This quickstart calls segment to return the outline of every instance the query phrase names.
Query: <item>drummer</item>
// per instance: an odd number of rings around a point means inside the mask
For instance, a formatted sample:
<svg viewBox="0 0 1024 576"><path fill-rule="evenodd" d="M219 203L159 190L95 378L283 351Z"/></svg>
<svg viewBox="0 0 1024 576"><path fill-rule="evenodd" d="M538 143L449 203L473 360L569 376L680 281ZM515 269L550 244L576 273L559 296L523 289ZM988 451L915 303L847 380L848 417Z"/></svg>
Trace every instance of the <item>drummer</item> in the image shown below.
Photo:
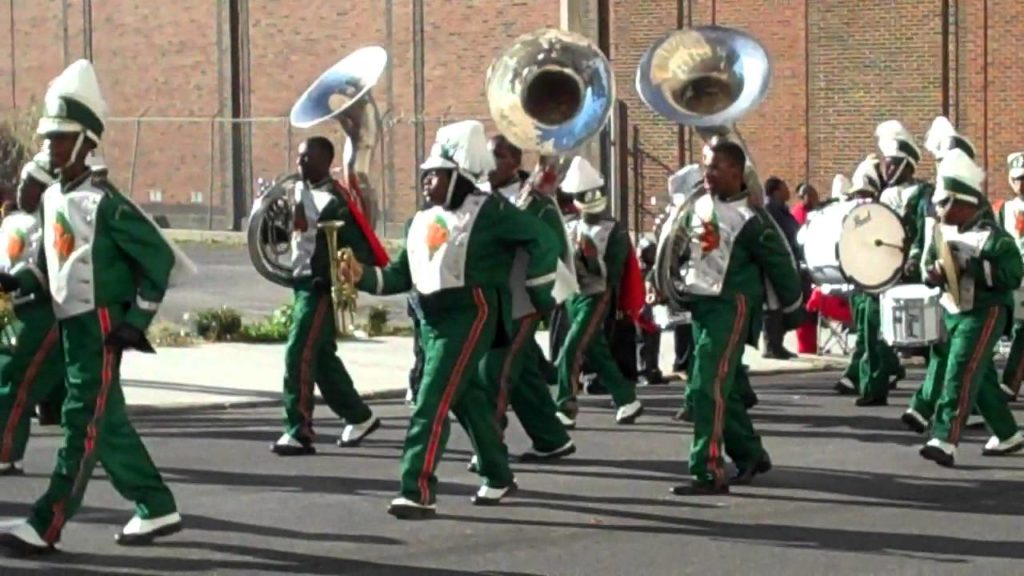
<svg viewBox="0 0 1024 576"><path fill-rule="evenodd" d="M1001 205L996 214L1000 227L1009 233L1024 255L1024 151L1011 154L1007 160L1009 171L1009 181L1014 197ZM1000 388L1011 400L1017 397L1024 375L1024 321L1015 318L1013 322L1011 347L1006 366L1002 375ZM1022 306L1017 297L1016 307Z"/></svg>
<svg viewBox="0 0 1024 576"><path fill-rule="evenodd" d="M937 405L932 437L920 450L921 457L951 468L955 463L957 448L971 408L976 405L993 434L981 453L986 456L1000 456L1024 449L1024 439L995 377L994 349L1008 320L1008 312L1013 303L1012 295L1024 278L1024 263L1016 243L1010 235L994 222L982 188L985 173L962 150L951 150L939 166L939 186L934 199L943 223L943 239L958 248L952 257L957 262L942 262L938 257L941 248L932 244L926 255L924 268L929 284L944 288L941 302L946 311L944 322L948 335L948 357L943 367L941 395ZM949 273L961 278L954 291L950 292Z"/></svg>
<svg viewBox="0 0 1024 576"><path fill-rule="evenodd" d="M878 296L860 291L855 291L851 300L857 332L856 344L848 366L834 388L841 395L860 395L856 402L856 406L883 406L887 404L888 392L893 383L906 375L893 350L880 336L881 314ZM882 163L873 153L860 163L854 173L848 196L854 202L877 202L881 193Z"/></svg>

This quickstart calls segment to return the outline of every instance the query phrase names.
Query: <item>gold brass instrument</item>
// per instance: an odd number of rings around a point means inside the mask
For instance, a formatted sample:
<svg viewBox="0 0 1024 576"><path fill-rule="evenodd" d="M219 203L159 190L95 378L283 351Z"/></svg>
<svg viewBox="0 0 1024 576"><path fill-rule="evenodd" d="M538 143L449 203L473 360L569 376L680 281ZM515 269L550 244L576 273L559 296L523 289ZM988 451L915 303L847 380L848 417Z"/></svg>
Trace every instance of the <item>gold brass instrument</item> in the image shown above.
<svg viewBox="0 0 1024 576"><path fill-rule="evenodd" d="M681 125L693 127L709 145L717 138L724 138L739 144L751 156L735 124L762 102L768 92L771 75L771 64L767 52L758 41L744 32L719 26L700 26L670 32L654 43L643 56L636 72L636 90L646 105L664 118ZM655 264L654 285L671 306L679 306L687 299L680 272L682 264L689 258L690 234L686 226L693 203L706 193L702 188L688 195L682 205L674 206L656 234L659 239ZM753 202L760 202L762 187L751 160L745 174L745 181Z"/></svg>
<svg viewBox="0 0 1024 576"><path fill-rule="evenodd" d="M359 49L338 62L322 74L295 102L290 113L290 123L297 128L309 128L331 119L337 120L346 138L343 155L348 179L357 181L362 193L361 208L372 227L376 226L377 212L374 205L376 201L370 169L375 149L380 143L380 119L371 91L378 82L387 64L388 54L382 47L372 46ZM254 202L247 229L247 241L250 258L258 273L273 283L287 287L292 285L290 246L293 224L290 217L294 209L293 186L300 178L296 172L269 182L259 181L260 190Z"/></svg>
<svg viewBox="0 0 1024 576"><path fill-rule="evenodd" d="M946 290L955 305L959 308L960 304L960 271L956 257L951 248L949 243L945 241L942 231L942 223L936 223L933 230L933 239L940 266L946 282Z"/></svg>
<svg viewBox="0 0 1024 576"><path fill-rule="evenodd" d="M340 336L351 336L353 332L358 295L358 291L352 282L342 280L339 271L342 265L347 266L356 259L351 248L346 247L339 250L337 239L338 230L345 225L340 221L325 221L317 224L318 229L322 230L326 237L328 248L331 279L331 292L335 313L337 331Z"/></svg>

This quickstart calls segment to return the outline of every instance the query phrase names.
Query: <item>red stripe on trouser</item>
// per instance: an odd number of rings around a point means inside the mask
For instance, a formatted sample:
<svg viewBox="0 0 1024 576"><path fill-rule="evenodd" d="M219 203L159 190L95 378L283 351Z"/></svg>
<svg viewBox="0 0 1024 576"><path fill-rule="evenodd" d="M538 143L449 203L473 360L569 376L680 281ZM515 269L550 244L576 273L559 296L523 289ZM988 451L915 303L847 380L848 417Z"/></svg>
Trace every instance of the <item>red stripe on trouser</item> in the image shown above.
<svg viewBox="0 0 1024 576"><path fill-rule="evenodd" d="M1018 393L1021 387L1022 380L1024 380L1024 352L1023 350L1018 359L1018 364L1014 373L1014 379L1011 384L1011 389L1015 395ZM1024 333L1015 336L1024 340Z"/></svg>
<svg viewBox="0 0 1024 576"><path fill-rule="evenodd" d="M495 419L499 429L499 433L503 436L502 417L507 410L508 398L508 382L512 366L516 357L532 332L533 327L539 318L535 313L523 318L520 323L518 332L505 357L499 379L499 387L497 405L497 411L495 415Z"/></svg>
<svg viewBox="0 0 1024 576"><path fill-rule="evenodd" d="M300 396L298 404L298 410L303 420L300 430L300 435L305 435L307 440L311 442L315 440L312 424L313 402L313 380L309 369L322 327L327 305L327 298L320 297L317 305L312 324L303 349L299 371L299 380Z"/></svg>
<svg viewBox="0 0 1024 576"><path fill-rule="evenodd" d="M709 463L715 478L715 486L721 486L725 484L724 471L721 465L721 457L719 449L724 423L725 400L722 394L722 389L726 377L731 367L731 358L739 341L746 324L746 297L739 293L736 298L737 304L736 315L728 344L720 361L713 387L713 396L715 404L714 417L709 449Z"/></svg>
<svg viewBox="0 0 1024 576"><path fill-rule="evenodd" d="M610 295L606 292L599 300L591 318L577 346L576 352L573 358L572 368L570 374L570 384L572 396L575 397L578 393L580 386L580 373L585 353L597 329L605 321L605 311Z"/></svg>
<svg viewBox="0 0 1024 576"><path fill-rule="evenodd" d="M98 437L101 419L103 417L113 376L115 349L104 344L103 349L101 376L101 387L96 400L93 417L86 429L85 449L82 457L79 462L79 466L71 492L63 499L54 504L52 521L42 538L49 543L55 543L64 524L64 510L67 503L75 498L84 490L91 466L87 465L88 461L93 458L98 444ZM104 342L111 329L111 324L109 312L106 308L98 308L97 312L100 324L101 338Z"/></svg>
<svg viewBox="0 0 1024 576"><path fill-rule="evenodd" d="M19 385L17 397L4 430L2 444L0 448L0 462L10 462L13 449L14 435L28 399L29 393L34 384L43 363L56 343L58 335L57 327L53 326L48 332L46 336L33 356Z"/></svg>
<svg viewBox="0 0 1024 576"><path fill-rule="evenodd" d="M448 414L452 400L467 364L476 347L488 315L488 307L481 288L475 288L473 293L478 312L456 364L450 376L433 422L423 466L418 483L421 495L421 502L425 505L429 504L429 479L433 472L437 450L444 424Z"/></svg>
<svg viewBox="0 0 1024 576"><path fill-rule="evenodd" d="M950 432L949 442L954 445L958 444L963 425L970 410L970 394L973 378L987 347L988 341L991 337L994 326L1000 311L999 307L992 307L989 312L984 325L981 336L978 340L967 369L962 377L960 394L956 416L953 421Z"/></svg>

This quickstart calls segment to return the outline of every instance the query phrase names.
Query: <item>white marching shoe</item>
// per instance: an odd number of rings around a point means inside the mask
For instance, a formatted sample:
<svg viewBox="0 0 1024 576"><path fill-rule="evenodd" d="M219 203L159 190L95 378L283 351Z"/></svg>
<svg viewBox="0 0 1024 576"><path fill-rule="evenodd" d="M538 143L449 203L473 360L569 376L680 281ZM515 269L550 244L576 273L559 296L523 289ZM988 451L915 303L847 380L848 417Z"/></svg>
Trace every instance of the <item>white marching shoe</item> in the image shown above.
<svg viewBox="0 0 1024 576"><path fill-rule="evenodd" d="M19 476L24 474L23 466L21 461L16 461L12 462L0 462L0 477L5 476Z"/></svg>
<svg viewBox="0 0 1024 576"><path fill-rule="evenodd" d="M564 413L560 411L556 411L556 416L562 425L567 429L574 429L576 425L576 421Z"/></svg>
<svg viewBox="0 0 1024 576"><path fill-rule="evenodd" d="M639 400L635 400L619 408L616 413L616 424L632 424L643 412L643 406Z"/></svg>
<svg viewBox="0 0 1024 576"><path fill-rule="evenodd" d="M471 499L473 504L479 506L491 506L499 504L504 498L514 493L518 488L514 479L509 486L502 488L493 488L485 485L480 487L475 495Z"/></svg>
<svg viewBox="0 0 1024 576"><path fill-rule="evenodd" d="M21 521L12 525L5 531L0 534L0 547L9 550L14 556L30 556L44 554L55 551L57 547L46 542L27 521Z"/></svg>
<svg viewBox="0 0 1024 576"><path fill-rule="evenodd" d="M387 513L399 519L408 520L415 520L429 518L436 515L436 505L426 505L412 501L403 497L399 497L392 500L388 508Z"/></svg>
<svg viewBox="0 0 1024 576"><path fill-rule="evenodd" d="M129 521L115 537L117 544L124 546L141 546L150 544L157 538L177 533L183 529L182 519L179 513L175 512L157 518L143 519L136 515Z"/></svg>
<svg viewBox="0 0 1024 576"><path fill-rule="evenodd" d="M924 458L933 461L942 466L949 467L953 467L955 462L957 447L950 443L934 438L920 448L919 454Z"/></svg>
<svg viewBox="0 0 1024 576"><path fill-rule="evenodd" d="M997 436L993 436L989 439L984 448L982 454L985 456L1001 456L1014 453L1024 449L1024 435L1019 431L1003 442Z"/></svg>
<svg viewBox="0 0 1024 576"><path fill-rule="evenodd" d="M360 424L352 424L346 425L337 443L340 447L351 447L358 446L364 438L378 429L381 424L380 418L371 414L370 418Z"/></svg>

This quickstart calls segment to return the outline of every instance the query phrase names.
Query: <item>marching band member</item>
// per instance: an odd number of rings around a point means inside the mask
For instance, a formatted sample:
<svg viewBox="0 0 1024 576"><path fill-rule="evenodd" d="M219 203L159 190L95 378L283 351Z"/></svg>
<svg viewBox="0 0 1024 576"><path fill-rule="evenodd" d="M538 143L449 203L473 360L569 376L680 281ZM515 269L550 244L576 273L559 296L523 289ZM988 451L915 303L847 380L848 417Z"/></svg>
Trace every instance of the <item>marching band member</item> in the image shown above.
<svg viewBox="0 0 1024 576"><path fill-rule="evenodd" d="M22 461L29 438L31 417L29 409L53 395L53 391L64 387L64 366L59 344L59 334L50 300L41 292L36 292L28 301L14 304L14 313L21 325L15 339L15 346L10 359L0 371L0 424L3 428L0 440L0 476L23 475ZM55 171L51 170L49 153L40 152L23 167L17 193L18 212L7 214L0 229L7 242L5 270L15 275L35 262L42 240L39 209L42 194L56 179ZM21 294L15 293L11 295L17 303Z"/></svg>
<svg viewBox="0 0 1024 576"><path fill-rule="evenodd" d="M1019 249L1024 253L1024 152L1017 152L1010 155L1007 160L1009 171L1008 180L1015 197L1001 204L997 213L997 219L1000 225L1015 241ZM1024 375L1024 320L1013 320L1012 341L1009 355L1002 375L1000 387L1009 399L1015 399L1019 392ZM1020 306L1020 302L1014 304Z"/></svg>
<svg viewBox="0 0 1024 576"><path fill-rule="evenodd" d="M520 247L515 257L510 275L512 329L509 342L488 352L482 366L485 381L494 388L492 394L497 400L495 416L502 431L507 427L506 409L511 406L533 446L520 456L520 461L529 462L561 458L576 452L576 447L556 415L557 408L541 371L543 353L536 341L535 334L542 316L530 302L526 280L529 255ZM499 134L489 142L497 167L490 175L490 187L501 197L514 203L516 207L544 223L551 232L556 251L566 263L569 255L565 227L554 199L539 192L537 188L524 182L530 175L519 170L522 154L520 149ZM476 472L478 459L475 455L469 469Z"/></svg>
<svg viewBox="0 0 1024 576"><path fill-rule="evenodd" d="M329 408L347 422L337 442L339 446L355 446L380 426L380 421L360 397L341 359L337 356L336 333L337 328L331 292L330 260L337 256L329 253L326 232L317 226L321 222L340 221L344 224L337 232L339 248L350 248L357 259L379 265L387 264L387 256L359 208L356 197L349 194L331 176L330 170L335 151L330 141L323 137L311 137L300 144L296 163L301 180L295 184L294 195L295 207L291 245L293 280L292 326L285 350L285 374L283 379L284 433L271 447L271 451L280 456L315 454L313 422L315 383Z"/></svg>
<svg viewBox="0 0 1024 576"><path fill-rule="evenodd" d="M785 311L787 325L795 327L800 315L802 295L798 271L783 238L765 210L748 202L749 192L744 183L746 156L739 144L720 140L711 147L703 183L709 195L697 201L689 228L699 230L701 248L706 254L719 249L723 228L735 235L724 276L714 282L722 286L717 296L695 295L691 305L695 342L695 356L689 388L693 408L694 434L689 460L692 482L672 488L676 495L726 494L729 489L724 473L723 443L728 454L738 466L733 483L748 484L754 476L771 470L771 462L734 387L745 343L756 342L758 332L751 316L762 308L766 293L765 278L769 281ZM713 275L707 264L696 266L694 277Z"/></svg>
<svg viewBox="0 0 1024 576"><path fill-rule="evenodd" d="M1 537L0 544L22 555L53 551L66 522L78 511L95 464L101 463L117 492L136 503L136 514L116 537L120 545L145 545L160 537L180 531L183 523L173 497L128 418L119 378L121 356L126 349L154 352L145 335L170 283L184 274L195 273L190 261L164 237L152 220L101 175L94 174L85 163L86 155L100 143L108 111L91 63L79 59L53 81L47 91L45 112L36 131L47 139L52 166L59 170L60 180L45 191L42 202L43 240L37 261L12 274L0 274L0 286L6 293L50 292L61 335L66 372L67 398L63 407L64 438L47 492L35 503L28 519Z"/></svg>
<svg viewBox="0 0 1024 576"><path fill-rule="evenodd" d="M387 512L403 520L434 516L437 479L434 473L448 440L450 409L466 429L477 453L483 484L472 500L475 505L495 505L516 488L509 466L507 449L494 422L492 393L477 371L482 359L494 346L506 343L512 332L509 274L518 247L529 255L525 282L531 303L542 314L552 308L558 244L550 229L537 219L475 186L494 166L494 157L488 149L482 123L466 121L439 128L431 153L421 168L424 172L424 193L430 206L418 212L407 229L405 248L389 266L364 268L359 262L341 266L338 272L354 281L360 290L377 294L391 294L415 290L426 360L420 390L412 413L403 452L400 496L392 501Z"/></svg>
<svg viewBox="0 0 1024 576"><path fill-rule="evenodd" d="M944 320L948 337L948 354L941 377L942 387L931 438L920 450L921 456L944 466L953 466L961 434L971 409L976 405L993 435L985 445L982 455L999 456L1024 449L1024 439L999 387L994 362L994 348L1003 333L1013 303L1012 293L1024 279L1024 262L1013 238L996 224L990 213L982 187L984 173L963 150L955 149L946 154L938 169L939 183L934 200L944 225L943 238L950 246L954 262L942 262L939 258L939 247L931 244L924 260L928 284L943 288L941 303L945 309ZM948 273L956 267L958 294L951 294Z"/></svg>
<svg viewBox="0 0 1024 576"><path fill-rule="evenodd" d="M839 394L846 395L860 394L855 404L862 406L886 405L889 388L895 380L901 377L899 361L891 347L880 338L881 314L878 296L857 291L851 297L857 334L854 350L846 369L834 388ZM853 175L851 188L847 194L850 199L861 202L877 202L880 194L882 181L881 162L876 155L872 154L859 164Z"/></svg>
<svg viewBox="0 0 1024 576"><path fill-rule="evenodd" d="M947 341L939 341L932 345L929 350L926 374L921 384L911 399L908 408L901 416L901 420L910 430L920 434L925 433L935 412L936 406L941 396L949 345ZM973 144L966 138L960 135L947 118L940 116L935 119L926 136L925 148L935 157L938 167L951 150L958 149L974 161L976 153ZM922 198L919 204L919 225L915 240L910 250L909 261L919 262L930 247L934 236L934 228L938 223L938 216L933 198L934 194ZM937 174L936 184L941 185L941 174ZM927 282L927 271L922 270L922 278ZM970 415L967 422L971 422Z"/></svg>
<svg viewBox="0 0 1024 576"><path fill-rule="evenodd" d="M561 185L562 191L575 196L574 202L581 213L579 218L567 223L569 240L574 250L574 263L579 292L566 302L566 311L571 323L555 364L558 372L558 392L557 401L563 424L574 427L578 411L577 396L580 386L581 367L584 361L595 371L599 380L608 390L617 409L616 423L631 425L644 409L636 396L635 383L626 379L612 355L603 326L617 302L613 299L628 267L632 265L639 272L635 258L630 262L632 249L627 230L606 214L607 200L604 178L583 157L575 157ZM641 286L640 295L642 308L643 294Z"/></svg>

